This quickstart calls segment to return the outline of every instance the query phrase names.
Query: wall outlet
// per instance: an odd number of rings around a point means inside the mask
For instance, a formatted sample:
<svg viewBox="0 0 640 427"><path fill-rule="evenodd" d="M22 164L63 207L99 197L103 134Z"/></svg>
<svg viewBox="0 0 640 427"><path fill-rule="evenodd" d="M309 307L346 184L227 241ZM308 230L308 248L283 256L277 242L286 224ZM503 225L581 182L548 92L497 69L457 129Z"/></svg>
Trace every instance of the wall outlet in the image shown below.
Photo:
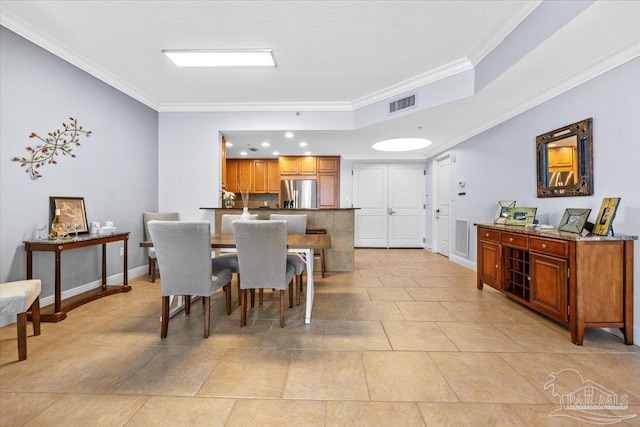
<svg viewBox="0 0 640 427"><path fill-rule="evenodd" d="M120 250L120 256L123 257L124 255L124 247L121 247Z"/></svg>

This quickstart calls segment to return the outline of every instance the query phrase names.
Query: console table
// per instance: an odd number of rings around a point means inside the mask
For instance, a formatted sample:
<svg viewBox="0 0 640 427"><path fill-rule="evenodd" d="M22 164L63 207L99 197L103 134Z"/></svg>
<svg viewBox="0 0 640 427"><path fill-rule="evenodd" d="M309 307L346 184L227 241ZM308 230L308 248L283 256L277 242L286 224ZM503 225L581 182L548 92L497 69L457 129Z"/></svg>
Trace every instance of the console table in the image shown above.
<svg viewBox="0 0 640 427"><path fill-rule="evenodd" d="M80 235L76 238L57 240L31 240L23 242L27 257L26 271L28 280L33 278L33 252L55 252L55 290L53 306L44 307L41 311L41 321L48 322L57 322L65 319L68 311L89 302L115 293L126 292L132 290L128 283L128 270L127 265L129 232L119 232L121 233ZM100 287L69 298L63 301L61 287L61 252L75 249L102 244L102 278ZM123 272L123 286L107 286L106 243L124 241Z"/></svg>
<svg viewBox="0 0 640 427"><path fill-rule="evenodd" d="M515 300L557 321L569 326L572 343L582 346L585 328L597 328L616 327L621 329L626 344L633 345L633 244L637 236L610 236L583 235L557 231L538 231L522 227L487 224L475 224L477 228L477 288L481 290L485 283Z"/></svg>

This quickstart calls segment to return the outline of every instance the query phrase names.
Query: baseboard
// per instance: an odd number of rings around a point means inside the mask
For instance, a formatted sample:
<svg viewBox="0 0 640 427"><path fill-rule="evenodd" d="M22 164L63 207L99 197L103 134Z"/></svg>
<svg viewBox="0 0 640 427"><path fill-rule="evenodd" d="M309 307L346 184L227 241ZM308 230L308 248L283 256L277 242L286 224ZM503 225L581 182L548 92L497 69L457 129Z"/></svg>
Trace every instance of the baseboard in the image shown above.
<svg viewBox="0 0 640 427"><path fill-rule="evenodd" d="M97 280L62 292L62 298L63 300L74 296L97 288L101 286L101 281ZM144 265L130 270L128 272L128 278L129 280L148 274L148 265ZM123 281L123 273L119 273L112 276L107 277L107 285L112 285L121 284ZM2 327L16 322L16 315L2 315L0 318L0 327ZM40 306L43 307L54 304L54 296L52 295L46 297L40 298Z"/></svg>
<svg viewBox="0 0 640 427"><path fill-rule="evenodd" d="M460 257L453 254L449 254L449 260L455 263L463 266L473 271L477 271L476 268L476 263L469 260L465 258Z"/></svg>

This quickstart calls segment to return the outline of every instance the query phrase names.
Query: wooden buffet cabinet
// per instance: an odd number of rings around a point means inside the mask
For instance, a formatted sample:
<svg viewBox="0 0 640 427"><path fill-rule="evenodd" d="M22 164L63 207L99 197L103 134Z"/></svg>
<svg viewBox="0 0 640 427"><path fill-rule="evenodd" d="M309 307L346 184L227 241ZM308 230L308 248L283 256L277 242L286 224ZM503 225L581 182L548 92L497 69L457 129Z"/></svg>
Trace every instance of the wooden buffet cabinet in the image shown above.
<svg viewBox="0 0 640 427"><path fill-rule="evenodd" d="M625 344L633 345L633 244L638 236L619 236L611 237L574 234L556 231L541 231L515 226L476 224L477 228L477 286L480 291L485 283L530 308L570 327L571 342L582 346L585 328L618 327L623 332Z"/></svg>

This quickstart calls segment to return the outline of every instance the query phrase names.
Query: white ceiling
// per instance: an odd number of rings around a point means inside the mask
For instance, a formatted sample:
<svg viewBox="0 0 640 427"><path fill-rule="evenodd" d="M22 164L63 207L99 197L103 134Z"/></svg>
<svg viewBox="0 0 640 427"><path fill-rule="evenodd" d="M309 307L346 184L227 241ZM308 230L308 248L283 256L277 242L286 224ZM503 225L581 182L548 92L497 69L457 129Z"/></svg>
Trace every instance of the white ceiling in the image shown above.
<svg viewBox="0 0 640 427"><path fill-rule="evenodd" d="M232 111L351 112L428 83L427 76L455 68L460 62L475 66L539 5L539 1L116 1L19 1L1 0L1 24L159 111ZM305 139L314 155L341 155L352 158L427 158L640 54L640 1L602 1L596 2L532 50L487 85L466 98L425 109L354 130L316 131L297 131L294 140L285 140L284 129L269 132L228 130L223 134L234 143L228 157L238 157L237 151L250 145L259 149L252 157L268 157L273 149L285 154L303 154L297 143ZM234 48L273 48L277 68L176 68L160 51L164 49L229 49ZM406 154L375 153L370 147L374 142L391 137L423 137L433 140L433 147ZM259 145L265 140L272 144L268 150Z"/></svg>

